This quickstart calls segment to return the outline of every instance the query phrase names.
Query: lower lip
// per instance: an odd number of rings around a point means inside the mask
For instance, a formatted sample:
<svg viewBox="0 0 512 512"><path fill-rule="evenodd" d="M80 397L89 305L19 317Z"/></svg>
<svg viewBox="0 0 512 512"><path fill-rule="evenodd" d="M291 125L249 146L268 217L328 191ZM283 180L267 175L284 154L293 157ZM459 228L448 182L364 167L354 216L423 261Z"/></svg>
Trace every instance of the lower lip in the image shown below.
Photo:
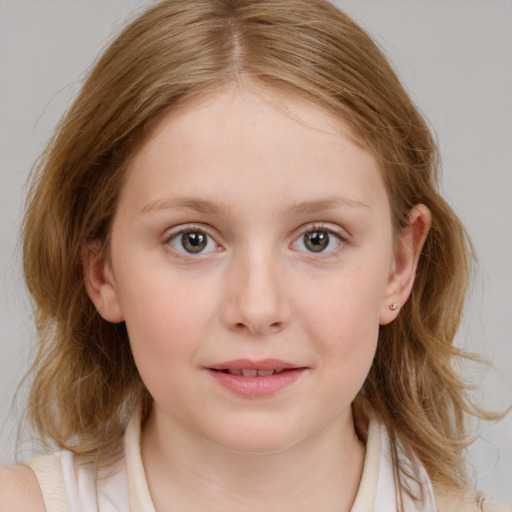
<svg viewBox="0 0 512 512"><path fill-rule="evenodd" d="M304 368L286 370L281 373L265 376L246 377L209 369L209 372L217 382L236 394L247 397L259 397L272 395L290 385L298 379L306 369Z"/></svg>

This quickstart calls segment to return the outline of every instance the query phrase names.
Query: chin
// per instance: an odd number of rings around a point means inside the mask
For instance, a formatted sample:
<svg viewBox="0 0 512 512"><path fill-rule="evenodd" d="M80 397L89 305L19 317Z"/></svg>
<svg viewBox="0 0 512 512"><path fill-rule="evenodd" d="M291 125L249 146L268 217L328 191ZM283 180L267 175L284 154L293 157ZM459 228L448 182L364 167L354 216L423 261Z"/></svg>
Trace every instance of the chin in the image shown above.
<svg viewBox="0 0 512 512"><path fill-rule="evenodd" d="M219 447L231 452L249 455L258 454L260 455L278 453L285 451L300 442L302 436L294 435L282 428L269 428L265 426L258 427L253 425L251 428L230 429L230 431L209 439Z"/></svg>

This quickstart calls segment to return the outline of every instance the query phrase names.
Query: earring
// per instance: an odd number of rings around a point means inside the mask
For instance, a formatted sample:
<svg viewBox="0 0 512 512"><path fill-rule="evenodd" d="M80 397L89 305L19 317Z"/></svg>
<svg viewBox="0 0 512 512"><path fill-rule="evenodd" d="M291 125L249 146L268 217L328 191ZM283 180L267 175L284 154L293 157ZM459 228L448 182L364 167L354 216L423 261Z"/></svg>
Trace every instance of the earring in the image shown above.
<svg viewBox="0 0 512 512"><path fill-rule="evenodd" d="M389 305L389 309L392 311L397 311L395 310L399 309L399 305L397 303L393 303Z"/></svg>

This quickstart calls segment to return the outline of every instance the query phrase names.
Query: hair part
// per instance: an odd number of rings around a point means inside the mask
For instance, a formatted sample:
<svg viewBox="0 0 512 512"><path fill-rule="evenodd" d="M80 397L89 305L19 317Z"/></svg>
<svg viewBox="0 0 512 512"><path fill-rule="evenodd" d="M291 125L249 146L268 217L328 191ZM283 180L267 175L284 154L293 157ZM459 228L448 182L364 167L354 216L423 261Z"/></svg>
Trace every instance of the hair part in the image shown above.
<svg viewBox="0 0 512 512"><path fill-rule="evenodd" d="M424 204L432 211L432 225L419 262L414 291L395 322L380 329L377 353L363 392L387 426L393 443L421 460L435 484L459 490L468 485L462 452L469 442L466 430L466 416L491 417L471 403L466 387L454 369L455 360L469 356L452 345L461 318L473 256L471 245L460 221L437 192L438 155L431 133L380 50L363 30L332 5L322 0L165 0L146 11L117 36L94 67L70 109L58 127L35 172L23 224L23 263L26 282L33 301L40 346L30 371L33 377L28 413L33 426L43 438L90 461L103 462L111 460L119 446L127 418L139 400L147 414L152 401L136 370L124 324L112 325L101 318L86 293L81 254L86 243L98 243L102 250L108 251L109 234L128 161L163 115L197 98L233 84L241 86L247 81L301 96L332 113L349 126L356 138L379 159L390 200L395 233L400 233L408 224L409 211L417 204ZM395 456L396 471L408 472Z"/></svg>

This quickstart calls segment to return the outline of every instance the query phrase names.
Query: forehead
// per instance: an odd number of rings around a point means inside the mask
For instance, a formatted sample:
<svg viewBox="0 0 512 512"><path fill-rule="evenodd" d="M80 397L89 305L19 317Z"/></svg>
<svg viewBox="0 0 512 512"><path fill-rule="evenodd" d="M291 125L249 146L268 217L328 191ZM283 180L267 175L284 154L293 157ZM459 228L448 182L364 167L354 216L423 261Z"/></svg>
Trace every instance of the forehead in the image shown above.
<svg viewBox="0 0 512 512"><path fill-rule="evenodd" d="M372 203L386 195L378 164L370 153L354 142L354 138L346 125L325 110L305 100L280 92L259 88L244 89L232 87L184 104L178 109L165 115L158 123L130 161L122 197L130 189L137 189L137 194L131 198L137 203L152 201L174 194L190 196L204 195L212 199L234 203L251 199L259 203L276 199L288 203L317 199L321 200L338 192L346 199L355 203Z"/></svg>

